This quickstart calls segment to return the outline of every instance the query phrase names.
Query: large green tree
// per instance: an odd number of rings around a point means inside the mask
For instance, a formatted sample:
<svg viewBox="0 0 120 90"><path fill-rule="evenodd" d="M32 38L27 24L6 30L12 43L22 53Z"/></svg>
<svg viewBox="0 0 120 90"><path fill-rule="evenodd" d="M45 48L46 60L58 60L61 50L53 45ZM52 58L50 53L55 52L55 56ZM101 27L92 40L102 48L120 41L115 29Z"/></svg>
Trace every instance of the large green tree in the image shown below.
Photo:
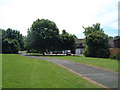
<svg viewBox="0 0 120 90"><path fill-rule="evenodd" d="M28 40L27 44L28 42L28 47L35 50L39 50L44 56L44 52L51 51L52 51L58 48L58 46L57 48L59 41L58 43L59 39L59 31L55 23L47 19L42 19L40 20L38 19L34 22L33 23L31 27L28 31L28 35L27 40Z"/></svg>
<svg viewBox="0 0 120 90"><path fill-rule="evenodd" d="M84 33L86 37L85 40L85 42L87 46L86 46L84 55L86 56L93 57L108 58L109 56L109 45L108 41L109 39L108 35L105 34L103 30L103 29L100 28L100 24L98 23L94 24L93 25L93 26L85 28L83 29L85 29Z"/></svg>
<svg viewBox="0 0 120 90"><path fill-rule="evenodd" d="M19 50L23 50L24 49L24 45L23 41L22 34L19 33L21 32L14 30L13 30L9 28L6 30L0 29L0 30L2 33L2 53L18 53Z"/></svg>
<svg viewBox="0 0 120 90"><path fill-rule="evenodd" d="M62 49L65 50L71 50L75 49L75 40L76 36L68 33L68 32L65 31L67 30L63 30L61 35L62 37Z"/></svg>
<svg viewBox="0 0 120 90"><path fill-rule="evenodd" d="M6 33L5 38L14 39L18 41L19 45L19 49L22 50L24 49L24 45L22 33L21 35L20 32L16 30L13 30L9 28L5 31Z"/></svg>

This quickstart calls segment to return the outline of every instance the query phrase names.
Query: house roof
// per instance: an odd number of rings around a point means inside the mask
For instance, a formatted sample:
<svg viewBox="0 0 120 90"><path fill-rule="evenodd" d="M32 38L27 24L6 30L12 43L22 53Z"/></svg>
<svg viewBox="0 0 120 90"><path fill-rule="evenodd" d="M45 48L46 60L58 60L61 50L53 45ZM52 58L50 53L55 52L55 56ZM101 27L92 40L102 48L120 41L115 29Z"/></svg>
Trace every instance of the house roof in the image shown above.
<svg viewBox="0 0 120 90"><path fill-rule="evenodd" d="M120 38L116 38L118 39L114 39L114 41L119 40L120 40Z"/></svg>
<svg viewBox="0 0 120 90"><path fill-rule="evenodd" d="M76 43L83 43L81 42L85 39L76 39Z"/></svg>

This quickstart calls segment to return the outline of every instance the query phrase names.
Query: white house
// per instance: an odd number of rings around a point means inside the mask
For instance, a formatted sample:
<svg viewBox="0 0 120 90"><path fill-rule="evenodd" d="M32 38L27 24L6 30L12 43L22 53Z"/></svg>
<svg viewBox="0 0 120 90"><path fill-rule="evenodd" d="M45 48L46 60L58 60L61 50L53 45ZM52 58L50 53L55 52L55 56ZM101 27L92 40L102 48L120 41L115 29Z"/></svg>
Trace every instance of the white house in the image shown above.
<svg viewBox="0 0 120 90"><path fill-rule="evenodd" d="M83 54L84 53L84 49L86 45L83 43L83 40L85 39L76 39L76 43L75 41L76 45L75 54Z"/></svg>

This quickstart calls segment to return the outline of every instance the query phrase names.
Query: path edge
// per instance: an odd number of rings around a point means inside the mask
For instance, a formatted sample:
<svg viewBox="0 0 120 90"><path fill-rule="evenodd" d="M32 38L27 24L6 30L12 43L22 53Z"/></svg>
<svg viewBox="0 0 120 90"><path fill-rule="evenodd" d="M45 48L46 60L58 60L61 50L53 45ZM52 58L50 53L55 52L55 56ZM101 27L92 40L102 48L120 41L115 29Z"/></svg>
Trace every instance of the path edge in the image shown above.
<svg viewBox="0 0 120 90"><path fill-rule="evenodd" d="M100 86L109 90L111 90L111 89L101 84L90 79L86 77L85 77L82 75L66 67L60 64L54 63L57 65L73 73L80 77L81 77L90 82L94 84L96 84Z"/></svg>

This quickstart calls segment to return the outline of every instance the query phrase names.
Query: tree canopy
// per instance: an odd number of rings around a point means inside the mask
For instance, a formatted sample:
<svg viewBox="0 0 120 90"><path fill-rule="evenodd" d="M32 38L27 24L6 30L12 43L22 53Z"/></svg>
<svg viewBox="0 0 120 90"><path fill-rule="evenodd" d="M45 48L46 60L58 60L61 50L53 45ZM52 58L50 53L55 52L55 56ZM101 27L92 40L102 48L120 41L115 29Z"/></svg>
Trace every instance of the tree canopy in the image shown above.
<svg viewBox="0 0 120 90"><path fill-rule="evenodd" d="M40 20L38 19L34 22L33 23L30 29L28 29L27 43L26 47L27 46L28 51L32 49L35 50L36 50L44 54L44 52L56 51L69 50L74 49L75 47L75 35L72 35L68 33L64 30L63 29L62 34L59 34L59 30L54 22L47 19L42 19Z"/></svg>
<svg viewBox="0 0 120 90"><path fill-rule="evenodd" d="M0 29L1 32L2 30L2 53L18 53L19 50L23 50L24 48L24 42L23 41L22 34L20 34L20 32L16 30L13 30L9 28L6 30Z"/></svg>
<svg viewBox="0 0 120 90"><path fill-rule="evenodd" d="M57 41L59 38L59 31L55 23L47 19L42 19L40 20L38 19L34 22L33 23L31 27L28 31L28 36L27 40L28 38L28 43L30 47L30 48L41 51L44 55L44 52L56 49L55 47L57 46L58 41Z"/></svg>
<svg viewBox="0 0 120 90"><path fill-rule="evenodd" d="M91 26L84 28L86 27L82 27L86 30L83 32L85 36L87 36L91 33L98 31L104 32L103 31L102 27L101 29L100 27L100 23L95 23L97 24L94 24Z"/></svg>
<svg viewBox="0 0 120 90"><path fill-rule="evenodd" d="M120 36L115 36L114 39L120 39Z"/></svg>
<svg viewBox="0 0 120 90"><path fill-rule="evenodd" d="M62 49L65 50L70 50L75 49L75 40L76 36L68 33L68 32L65 31L67 30L63 30L61 35L62 37Z"/></svg>
<svg viewBox="0 0 120 90"><path fill-rule="evenodd" d="M105 34L103 30L103 29L100 28L100 24L98 22L97 24L93 24L93 26L89 27L83 29L85 29L84 33L86 37L85 40L85 42L87 46L86 46L84 55L86 56L95 57L100 57L105 58L109 57L109 46L108 39L109 41L108 35Z"/></svg>

